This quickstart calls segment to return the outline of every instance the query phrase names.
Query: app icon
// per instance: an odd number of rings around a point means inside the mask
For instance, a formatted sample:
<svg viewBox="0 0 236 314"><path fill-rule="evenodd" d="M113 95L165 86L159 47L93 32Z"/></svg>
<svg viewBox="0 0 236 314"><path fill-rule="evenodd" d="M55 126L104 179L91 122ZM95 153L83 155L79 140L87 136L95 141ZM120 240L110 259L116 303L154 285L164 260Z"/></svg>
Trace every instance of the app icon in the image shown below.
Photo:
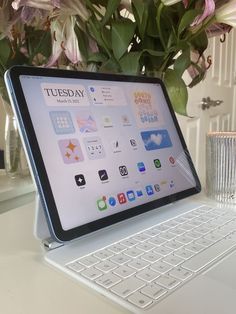
<svg viewBox="0 0 236 314"><path fill-rule="evenodd" d="M108 180L108 176L106 170L99 170L98 173L101 181L103 181Z"/></svg>
<svg viewBox="0 0 236 314"><path fill-rule="evenodd" d="M137 147L137 141L136 140L132 138L131 140L130 138L130 143L133 148Z"/></svg>
<svg viewBox="0 0 236 314"><path fill-rule="evenodd" d="M110 206L114 207L116 205L116 201L115 197L111 197L113 196L109 197L108 202Z"/></svg>
<svg viewBox="0 0 236 314"><path fill-rule="evenodd" d="M156 192L160 192L160 185L159 184L155 184L154 187L154 188Z"/></svg>
<svg viewBox="0 0 236 314"><path fill-rule="evenodd" d="M111 143L111 147L114 153L116 153L121 152L121 148L120 141L116 139L114 140L112 140Z"/></svg>
<svg viewBox="0 0 236 314"><path fill-rule="evenodd" d="M161 168L161 164L160 159L154 159L154 164L156 168Z"/></svg>
<svg viewBox="0 0 236 314"><path fill-rule="evenodd" d="M128 175L128 171L126 166L124 164L123 166L119 166L119 169L121 176L127 176Z"/></svg>
<svg viewBox="0 0 236 314"><path fill-rule="evenodd" d="M130 190L126 192L127 197L129 201L134 201L135 199L135 195L133 190Z"/></svg>
<svg viewBox="0 0 236 314"><path fill-rule="evenodd" d="M89 111L82 111L77 114L76 113L76 118L79 129L81 133L88 133L95 132L97 131L97 127L96 122L92 115Z"/></svg>
<svg viewBox="0 0 236 314"><path fill-rule="evenodd" d="M66 139L58 141L58 143L61 153L64 163L67 164L75 163L83 161L84 159L80 145L78 140L76 139Z"/></svg>
<svg viewBox="0 0 236 314"><path fill-rule="evenodd" d="M151 185L149 185L145 187L146 191L149 196L154 194L154 193L153 189Z"/></svg>
<svg viewBox="0 0 236 314"><path fill-rule="evenodd" d="M137 197L139 197L143 196L143 194L142 190L138 190L136 191Z"/></svg>
<svg viewBox="0 0 236 314"><path fill-rule="evenodd" d="M106 198L104 195L102 198L97 200L97 206L100 211L106 210L107 209Z"/></svg>
<svg viewBox="0 0 236 314"><path fill-rule="evenodd" d="M141 132L141 136L146 150L148 151L160 149L167 148L172 146L172 143L169 134L167 130L155 130L151 131L147 131Z"/></svg>
<svg viewBox="0 0 236 314"><path fill-rule="evenodd" d="M124 193L119 193L117 196L119 203L122 204L126 203L127 201Z"/></svg>
<svg viewBox="0 0 236 314"><path fill-rule="evenodd" d="M56 134L70 134L75 132L75 131L70 113L66 111L52 111L49 113L53 126L54 130Z"/></svg>
<svg viewBox="0 0 236 314"><path fill-rule="evenodd" d="M139 172L145 172L146 169L144 163L142 162L138 162L137 165Z"/></svg>
<svg viewBox="0 0 236 314"><path fill-rule="evenodd" d="M79 175L75 175L75 179L77 186L84 186L86 183L85 178L83 174L77 174Z"/></svg>
<svg viewBox="0 0 236 314"><path fill-rule="evenodd" d="M175 164L175 160L173 156L171 156L169 157L169 161L173 166Z"/></svg>
<svg viewBox="0 0 236 314"><path fill-rule="evenodd" d="M169 186L171 187L169 188L174 188L175 185L173 180L171 180Z"/></svg>
<svg viewBox="0 0 236 314"><path fill-rule="evenodd" d="M111 117L109 116L104 116L102 117L102 121L104 128L106 128L113 127L113 123Z"/></svg>
<svg viewBox="0 0 236 314"><path fill-rule="evenodd" d="M84 138L84 142L87 152L89 159L93 159L92 160L96 159L100 159L105 157L105 154L104 147L103 147L101 139L98 137L86 137L88 138Z"/></svg>
<svg viewBox="0 0 236 314"><path fill-rule="evenodd" d="M123 114L121 117L122 122L123 126L130 126L131 125L130 120L128 116L129 115Z"/></svg>

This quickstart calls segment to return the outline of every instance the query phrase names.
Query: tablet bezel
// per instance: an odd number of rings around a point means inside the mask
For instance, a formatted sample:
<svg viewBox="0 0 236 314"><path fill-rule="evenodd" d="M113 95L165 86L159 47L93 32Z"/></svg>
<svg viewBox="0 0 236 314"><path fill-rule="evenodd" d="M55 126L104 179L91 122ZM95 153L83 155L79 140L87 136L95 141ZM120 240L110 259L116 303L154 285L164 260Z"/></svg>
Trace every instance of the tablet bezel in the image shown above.
<svg viewBox="0 0 236 314"><path fill-rule="evenodd" d="M157 78L142 76L134 76L119 74L109 74L89 72L82 72L65 70L42 68L33 67L15 66L8 70L5 76L8 91L19 126L21 130L21 134L32 171L46 216L51 234L55 240L60 242L69 241L81 236L129 218L195 194L201 192L201 185L189 153L181 131L176 117L172 107L163 82ZM116 81L137 82L160 84L162 88L171 116L182 145L191 170L197 186L185 190L132 208L132 210L128 209L101 219L67 230L63 230L60 220L47 173L32 122L20 80L21 75L48 77L58 77L63 78Z"/></svg>

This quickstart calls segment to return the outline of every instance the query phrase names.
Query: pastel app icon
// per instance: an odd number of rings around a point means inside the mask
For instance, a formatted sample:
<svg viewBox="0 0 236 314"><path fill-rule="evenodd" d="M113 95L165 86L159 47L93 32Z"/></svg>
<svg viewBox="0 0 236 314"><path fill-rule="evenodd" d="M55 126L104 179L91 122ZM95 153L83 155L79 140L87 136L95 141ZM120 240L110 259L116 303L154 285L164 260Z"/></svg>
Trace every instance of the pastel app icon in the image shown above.
<svg viewBox="0 0 236 314"><path fill-rule="evenodd" d="M107 208L106 198L104 195L103 197L97 200L97 206L100 211L106 210Z"/></svg>
<svg viewBox="0 0 236 314"><path fill-rule="evenodd" d="M154 191L152 186L151 185L147 185L145 188L147 193L148 196L149 194L149 196L154 194Z"/></svg>
<svg viewBox="0 0 236 314"><path fill-rule="evenodd" d="M105 157L105 153L103 145L101 139L98 137L89 137L84 139L84 142L89 159L93 159L92 160L96 159L100 159Z"/></svg>
<svg viewBox="0 0 236 314"><path fill-rule="evenodd" d="M109 196L108 202L110 206L114 207L116 205L116 201L115 197L111 196L110 198Z"/></svg>
<svg viewBox="0 0 236 314"><path fill-rule="evenodd" d="M78 140L76 139L65 139L58 141L58 143L61 153L63 160L65 164L70 164L80 162L84 160L83 154Z"/></svg>
<svg viewBox="0 0 236 314"><path fill-rule="evenodd" d="M129 192L128 190L126 194L129 201L134 201L135 199L135 194L133 190L129 190Z"/></svg>
<svg viewBox="0 0 236 314"><path fill-rule="evenodd" d="M74 128L71 116L69 112L67 111L51 111L49 114L51 119L54 130L56 134L71 134L75 132L75 128Z"/></svg>
<svg viewBox="0 0 236 314"><path fill-rule="evenodd" d="M97 131L97 127L96 122L94 118L90 112L88 111L80 111L76 116L77 123L80 131L82 133L88 133L95 132Z"/></svg>
<svg viewBox="0 0 236 314"><path fill-rule="evenodd" d="M146 170L145 166L143 162L138 162L137 165L139 172L145 172Z"/></svg>

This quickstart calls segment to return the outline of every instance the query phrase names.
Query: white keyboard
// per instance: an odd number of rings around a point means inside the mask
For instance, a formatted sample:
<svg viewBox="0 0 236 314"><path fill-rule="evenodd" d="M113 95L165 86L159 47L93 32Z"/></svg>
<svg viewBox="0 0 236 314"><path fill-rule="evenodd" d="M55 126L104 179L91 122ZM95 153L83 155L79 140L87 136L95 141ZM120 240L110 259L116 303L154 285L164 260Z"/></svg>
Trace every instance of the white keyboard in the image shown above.
<svg viewBox="0 0 236 314"><path fill-rule="evenodd" d="M217 261L223 256L236 247L236 212L217 208L203 206L126 238L112 245L73 261L66 265L72 272L93 283L139 308L146 309L155 304L193 278L208 266Z"/></svg>

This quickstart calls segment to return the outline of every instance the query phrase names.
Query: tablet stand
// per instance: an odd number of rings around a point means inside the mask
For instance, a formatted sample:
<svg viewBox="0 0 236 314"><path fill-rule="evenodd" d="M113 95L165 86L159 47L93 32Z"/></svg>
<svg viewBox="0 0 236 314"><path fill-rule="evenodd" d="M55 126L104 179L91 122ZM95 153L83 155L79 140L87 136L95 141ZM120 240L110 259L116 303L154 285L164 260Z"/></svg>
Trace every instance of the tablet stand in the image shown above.
<svg viewBox="0 0 236 314"><path fill-rule="evenodd" d="M34 233L35 237L41 241L45 249L50 250L51 250L63 245L63 243L56 242L52 237L50 232L43 207L38 192L36 192L36 201L35 214Z"/></svg>

